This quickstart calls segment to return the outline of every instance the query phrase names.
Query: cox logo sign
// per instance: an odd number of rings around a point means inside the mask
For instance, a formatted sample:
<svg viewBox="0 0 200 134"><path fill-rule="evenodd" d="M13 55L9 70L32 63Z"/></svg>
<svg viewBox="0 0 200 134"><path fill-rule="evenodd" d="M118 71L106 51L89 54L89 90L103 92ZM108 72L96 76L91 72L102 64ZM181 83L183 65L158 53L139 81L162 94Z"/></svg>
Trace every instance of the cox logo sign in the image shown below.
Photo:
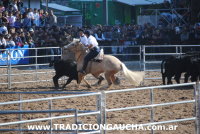
<svg viewBox="0 0 200 134"><path fill-rule="evenodd" d="M19 50L13 50L11 49L15 49L18 47L14 47L12 48L8 48L12 50L10 50L6 49L8 50L2 53L0 53L0 65L7 65L9 59L12 65L13 64L27 64L29 63L29 59L24 57L29 56L29 50L27 49L20 49L19 47ZM28 48L28 45L27 45L25 46L24 47L24 48ZM8 56L8 52L10 52L10 56Z"/></svg>

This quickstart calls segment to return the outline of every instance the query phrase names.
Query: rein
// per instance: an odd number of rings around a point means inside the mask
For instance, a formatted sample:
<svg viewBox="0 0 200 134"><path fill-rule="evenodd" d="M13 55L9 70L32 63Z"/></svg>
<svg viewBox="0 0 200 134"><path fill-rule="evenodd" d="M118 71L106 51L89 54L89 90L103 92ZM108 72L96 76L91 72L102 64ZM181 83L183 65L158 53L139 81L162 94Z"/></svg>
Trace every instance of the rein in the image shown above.
<svg viewBox="0 0 200 134"><path fill-rule="evenodd" d="M80 54L76 60L78 63L78 61L81 57L82 54Z"/></svg>

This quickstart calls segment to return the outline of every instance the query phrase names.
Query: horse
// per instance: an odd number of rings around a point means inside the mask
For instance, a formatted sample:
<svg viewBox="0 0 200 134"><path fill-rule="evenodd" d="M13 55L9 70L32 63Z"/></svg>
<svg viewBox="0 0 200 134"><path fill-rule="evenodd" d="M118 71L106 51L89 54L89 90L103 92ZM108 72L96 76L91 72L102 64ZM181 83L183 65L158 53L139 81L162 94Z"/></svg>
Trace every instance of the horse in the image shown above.
<svg viewBox="0 0 200 134"><path fill-rule="evenodd" d="M117 73L122 70L126 78L132 83L136 86L140 85L144 78L144 73L142 72L133 72L126 67L124 63L123 63L117 58L111 55L104 55L104 57L102 61L101 62L89 61L89 62L85 71L86 73L87 74L78 73L78 88L83 78L88 74L92 74L95 78L99 79L100 74L103 72L107 81L108 85L106 88L110 88L113 84L119 84L119 79L114 75ZM77 63L77 71L78 71L82 68L85 55L87 54L87 48L82 44L81 44L79 39L74 39L71 43L65 46L64 46L63 50L66 51L70 51L74 52L75 56L75 59Z"/></svg>

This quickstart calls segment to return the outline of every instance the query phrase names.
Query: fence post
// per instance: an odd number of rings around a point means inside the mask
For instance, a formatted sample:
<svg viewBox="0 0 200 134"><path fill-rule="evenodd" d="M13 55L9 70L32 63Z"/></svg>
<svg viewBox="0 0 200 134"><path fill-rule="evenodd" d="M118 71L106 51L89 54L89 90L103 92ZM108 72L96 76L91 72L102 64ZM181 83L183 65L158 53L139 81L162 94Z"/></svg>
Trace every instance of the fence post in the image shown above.
<svg viewBox="0 0 200 134"><path fill-rule="evenodd" d="M154 96L153 89L154 91L153 87L151 90L150 88L150 101L151 105L154 104ZM155 122L154 121L154 109L155 108L151 107L151 123ZM152 128L151 130L151 134L154 134L154 130Z"/></svg>
<svg viewBox="0 0 200 134"><path fill-rule="evenodd" d="M182 55L182 46L180 46L180 55Z"/></svg>
<svg viewBox="0 0 200 134"><path fill-rule="evenodd" d="M101 112L101 95L97 95L96 98L96 110ZM101 123L101 113L97 115L97 122L99 126Z"/></svg>
<svg viewBox="0 0 200 134"><path fill-rule="evenodd" d="M49 123L50 127L49 133L52 134L52 118ZM52 110L52 100L49 100L48 102L49 106L49 110ZM52 117L52 113L50 111L49 113L49 117Z"/></svg>
<svg viewBox="0 0 200 134"><path fill-rule="evenodd" d="M38 71L38 67L37 54L37 48L33 49L35 50L35 63L36 67L35 65L36 72L36 76L35 77L37 82L38 80L38 73L37 75Z"/></svg>
<svg viewBox="0 0 200 134"><path fill-rule="evenodd" d="M141 67L142 62L141 64L142 60L142 46L140 44L139 49L139 61L140 67L140 71L142 71L142 65Z"/></svg>
<svg viewBox="0 0 200 134"><path fill-rule="evenodd" d="M146 58L145 55L146 57L145 52L146 54L145 49L145 45L142 46L143 58L143 71L147 70L146 69L146 67L145 62Z"/></svg>
<svg viewBox="0 0 200 134"><path fill-rule="evenodd" d="M196 126L196 134L199 134L200 132L200 88L199 79L196 83L195 91L196 89L195 94L195 106L196 104L195 108L196 120L195 124L196 124L195 128Z"/></svg>
<svg viewBox="0 0 200 134"><path fill-rule="evenodd" d="M178 50L178 46L174 47L176 48L176 53L178 56L179 51Z"/></svg>
<svg viewBox="0 0 200 134"><path fill-rule="evenodd" d="M100 99L101 97L100 110L101 122L101 126L102 125L106 126L107 122L106 124L106 95L104 91L102 91L100 97L101 95ZM106 129L102 130L101 129L101 134L106 134Z"/></svg>
<svg viewBox="0 0 200 134"><path fill-rule="evenodd" d="M20 129L19 133L22 134L22 130L21 132L22 128L22 126L23 125L19 124L19 131ZM19 111L23 110L22 109L22 107L23 103L19 103ZM19 94L19 101L22 101L22 96L23 95ZM19 119L21 122L22 118L22 114L19 114Z"/></svg>
<svg viewBox="0 0 200 134"><path fill-rule="evenodd" d="M75 112L75 123L78 127L78 111L76 108L74 112ZM75 134L78 134L79 127L76 129Z"/></svg>
<svg viewBox="0 0 200 134"><path fill-rule="evenodd" d="M7 71L8 77L7 75L8 79L8 89L11 89L11 55L10 48L7 52L7 56L8 54L7 59L7 63L8 67Z"/></svg>

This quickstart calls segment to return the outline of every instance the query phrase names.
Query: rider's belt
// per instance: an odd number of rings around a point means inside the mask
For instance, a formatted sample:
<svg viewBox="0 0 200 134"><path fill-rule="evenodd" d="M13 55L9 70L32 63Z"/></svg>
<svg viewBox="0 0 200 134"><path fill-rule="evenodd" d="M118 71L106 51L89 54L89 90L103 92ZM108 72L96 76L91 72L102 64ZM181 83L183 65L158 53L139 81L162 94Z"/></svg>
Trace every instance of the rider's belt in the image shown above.
<svg viewBox="0 0 200 134"><path fill-rule="evenodd" d="M96 50L100 47L96 46L90 49L91 50Z"/></svg>

